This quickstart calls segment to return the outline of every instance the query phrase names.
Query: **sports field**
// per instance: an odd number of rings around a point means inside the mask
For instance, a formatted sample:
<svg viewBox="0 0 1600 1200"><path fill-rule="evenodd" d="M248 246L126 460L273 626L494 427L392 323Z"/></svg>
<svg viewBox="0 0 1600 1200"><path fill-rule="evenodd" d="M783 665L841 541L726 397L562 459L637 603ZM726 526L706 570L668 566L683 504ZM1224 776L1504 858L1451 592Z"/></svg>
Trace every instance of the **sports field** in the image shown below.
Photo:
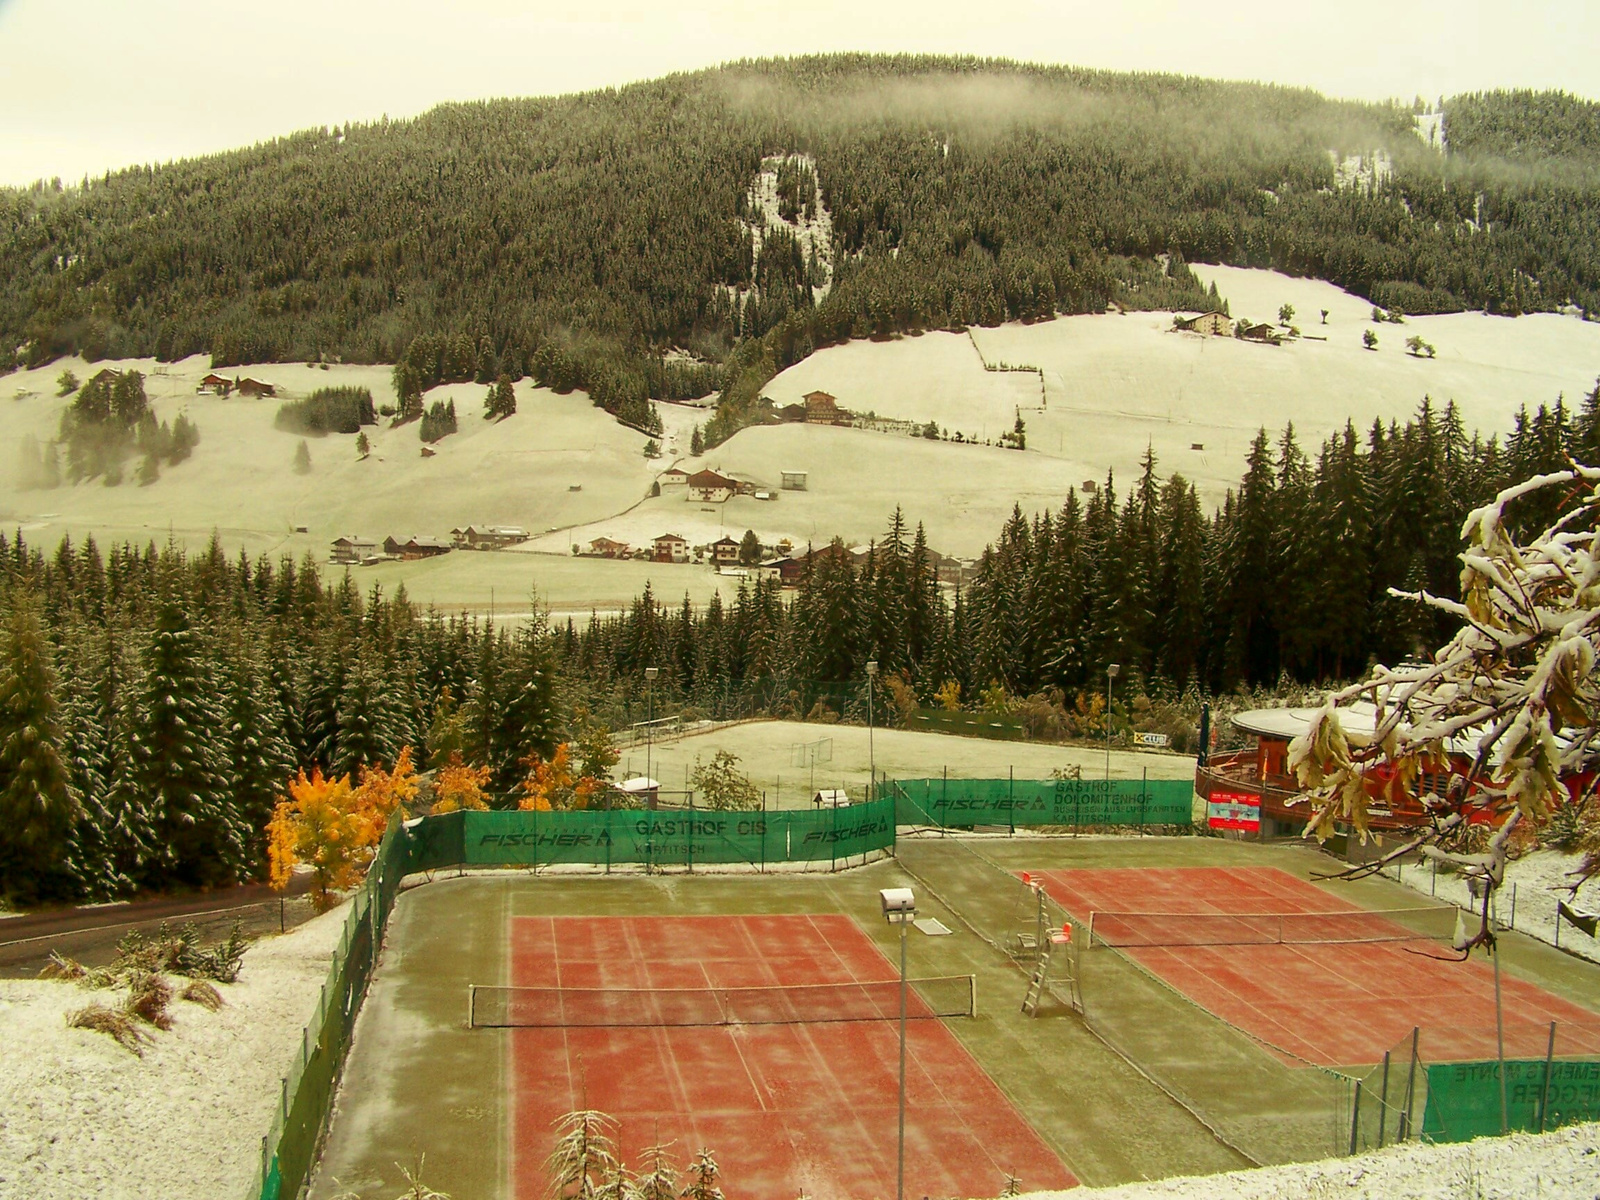
<svg viewBox="0 0 1600 1200"><path fill-rule="evenodd" d="M1332 1067L1375 1063L1427 1014L1435 1015L1429 1052L1434 1061L1488 1059L1496 1055L1493 969L1480 958L1464 962L1445 945L1453 925L1427 921L1425 908L1374 913L1274 867L1193 867L1158 870L1121 868L1042 872L1050 896L1084 920L1094 912L1096 934L1209 1012L1276 1049L1307 1062ZM1505 1053L1512 1058L1542 1056L1550 1021L1570 1026L1593 1023L1595 1014L1519 978L1503 982L1503 1003L1515 1017L1507 1024Z"/></svg>
<svg viewBox="0 0 1600 1200"><path fill-rule="evenodd" d="M723 1165L725 1193L776 1199L892 1195L897 1034L893 1021L691 1026L472 1028L468 1018L468 985L639 988L663 1004L669 989L755 982L782 985L892 980L897 972L898 936L879 916L876 889L904 885L917 890L919 914L943 921L950 936L910 932L910 975L976 977L977 1016L911 1021L907 1195L997 1195L1009 1171L1029 1190L1077 1180L1099 1185L1343 1154L1350 1127L1348 1078L1273 1049L1227 996L1205 995L1196 977L1170 983L1133 948L1096 947L1076 954L1084 1014L1071 1010L1061 962L1036 1018L1020 1012L1030 962L1009 952L1016 933L1033 927L1036 901L1017 873L1041 871L1069 907L1167 909L1180 891L1238 911L1242 882L1267 889L1245 901L1258 912L1296 897L1307 912L1415 907L1417 896L1384 880L1313 882L1332 861L1310 848L1251 845L1211 838L963 838L901 836L897 858L830 875L536 875L512 871L414 880L399 900L353 1046L312 1196L392 1197L401 1181L396 1167L426 1153L429 1184L462 1198L517 1200L541 1193L540 1165L553 1145L552 1116L583 1102L621 1117L627 1154L659 1136L672 1139L681 1164L707 1143ZM1210 949L1235 972L1238 997L1269 988L1299 1007L1298 1031L1361 1026L1380 1010L1430 1043L1441 1026L1475 1024L1479 1013L1452 1008L1454 992L1412 993L1379 978L1388 961L1321 960L1322 947L1236 946ZM1593 1023L1600 969L1514 935L1504 936L1506 996ZM1265 949L1287 950L1316 968L1271 982ZM1325 1060L1354 1054L1370 1065L1380 1037L1326 1043ZM1480 963L1429 965L1441 987L1464 978L1473 995ZM1351 1000L1349 988L1369 986L1380 999Z"/></svg>
<svg viewBox="0 0 1600 1200"><path fill-rule="evenodd" d="M685 1152L711 1146L736 1195L762 1200L889 1195L895 1188L898 1046L896 969L853 920L840 914L754 916L514 917L511 923L513 987L558 990L570 999L561 1018L579 1025L506 1029L510 1052L514 1197L537 1200L548 1190L544 1164L553 1123L568 1111L594 1107L619 1119L623 1157L632 1163L649 1144L668 1140ZM1074 1179L943 1023L923 1016L928 1010L912 993L908 1026L907 1187L916 1195L968 1196L992 1193L1012 1172L1042 1187L1070 1187ZM788 1010L750 1024L708 1024L695 1001L712 989L753 990L761 1008L788 998ZM640 1012L663 994L673 998L675 1013ZM858 1020L841 998L861 995L869 1004ZM683 1025L629 1025L655 1017Z"/></svg>

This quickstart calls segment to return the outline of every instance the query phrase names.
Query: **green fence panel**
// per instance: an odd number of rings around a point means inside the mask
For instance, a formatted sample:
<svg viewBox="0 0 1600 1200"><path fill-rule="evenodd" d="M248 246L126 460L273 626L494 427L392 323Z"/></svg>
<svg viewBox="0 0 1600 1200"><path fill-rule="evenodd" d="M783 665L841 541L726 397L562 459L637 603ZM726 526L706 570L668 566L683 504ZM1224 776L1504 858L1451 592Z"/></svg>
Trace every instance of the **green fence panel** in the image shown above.
<svg viewBox="0 0 1600 1200"><path fill-rule="evenodd" d="M1042 825L1080 826L1189 824L1192 820L1193 784L1188 780L1089 780L955 779L904 779L892 785L898 825L925 824L953 827L979 825L1037 826Z"/></svg>
<svg viewBox="0 0 1600 1200"><path fill-rule="evenodd" d="M1548 1131L1570 1123L1600 1120L1600 1061L1552 1061L1548 1066L1543 1059L1506 1061L1506 1119L1510 1131L1536 1131L1542 1127ZM1498 1136L1502 1133L1499 1063L1492 1061L1428 1065L1427 1069L1427 1098L1421 1133L1425 1139L1437 1142L1464 1142L1480 1136Z"/></svg>
<svg viewBox="0 0 1600 1200"><path fill-rule="evenodd" d="M470 814L460 811L426 818L417 822L407 831L408 857L409 869L415 871L432 870L458 866L467 860L465 841L465 818Z"/></svg>
<svg viewBox="0 0 1600 1200"><path fill-rule="evenodd" d="M602 866L636 864L658 867L796 862L842 859L892 847L894 840L894 800L886 798L838 809L762 811L657 810L472 812L448 815L460 821L463 853L459 861L471 866L545 866L567 864ZM426 818L412 833L433 848L454 835L448 831L435 840L427 830L433 818Z"/></svg>

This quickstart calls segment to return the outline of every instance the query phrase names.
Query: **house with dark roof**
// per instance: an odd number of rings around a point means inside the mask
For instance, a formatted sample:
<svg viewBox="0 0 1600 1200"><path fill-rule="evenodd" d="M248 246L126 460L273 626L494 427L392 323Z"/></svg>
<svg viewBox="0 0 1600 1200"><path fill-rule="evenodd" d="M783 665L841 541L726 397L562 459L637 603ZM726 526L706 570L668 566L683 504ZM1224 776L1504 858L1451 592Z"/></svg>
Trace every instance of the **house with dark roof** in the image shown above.
<svg viewBox="0 0 1600 1200"><path fill-rule="evenodd" d="M738 492L739 482L714 471L707 469L690 475L687 480L689 499L712 503L722 503Z"/></svg>

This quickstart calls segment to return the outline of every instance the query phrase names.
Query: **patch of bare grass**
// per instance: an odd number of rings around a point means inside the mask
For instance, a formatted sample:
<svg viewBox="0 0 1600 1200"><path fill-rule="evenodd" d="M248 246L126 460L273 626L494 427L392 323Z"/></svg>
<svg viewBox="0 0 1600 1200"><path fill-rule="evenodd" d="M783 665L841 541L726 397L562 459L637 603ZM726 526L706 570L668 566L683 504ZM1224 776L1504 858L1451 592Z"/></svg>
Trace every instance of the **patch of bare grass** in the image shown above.
<svg viewBox="0 0 1600 1200"><path fill-rule="evenodd" d="M223 998L215 986L202 979L190 979L179 994L181 999L198 1005L210 1011L218 1011L223 1005Z"/></svg>
<svg viewBox="0 0 1600 1200"><path fill-rule="evenodd" d="M144 1046L151 1040L151 1036L125 1008L112 1008L99 1003L94 1003L68 1014L66 1023L71 1027L105 1033L134 1054L142 1057Z"/></svg>

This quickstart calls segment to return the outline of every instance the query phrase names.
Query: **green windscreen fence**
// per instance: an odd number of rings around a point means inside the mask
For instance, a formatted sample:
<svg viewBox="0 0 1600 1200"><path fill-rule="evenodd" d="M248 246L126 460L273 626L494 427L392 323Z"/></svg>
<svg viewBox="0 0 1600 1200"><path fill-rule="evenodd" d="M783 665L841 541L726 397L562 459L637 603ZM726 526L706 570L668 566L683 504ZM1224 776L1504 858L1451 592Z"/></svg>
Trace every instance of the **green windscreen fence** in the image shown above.
<svg viewBox="0 0 1600 1200"><path fill-rule="evenodd" d="M338 1077L382 939L383 931L401 881L409 869L408 838L398 819L390 822L363 882L356 893L315 1012L303 1032L300 1046L289 1072L283 1079L270 1131L262 1140L258 1185L250 1194L262 1200L291 1200L299 1195L310 1173L318 1143L326 1126Z"/></svg>
<svg viewBox="0 0 1600 1200"><path fill-rule="evenodd" d="M739 864L757 867L793 862L814 863L839 861L893 846L895 803L887 797L872 802L831 809L734 812L703 810L663 810L460 812L425 819L413 829L413 870L463 866L640 865L663 868Z"/></svg>
<svg viewBox="0 0 1600 1200"><path fill-rule="evenodd" d="M888 785L896 801L897 825L935 825L941 827L968 827L976 825L1038 826L1129 826L1190 824L1193 819L1193 785L1191 780L1054 780L929 778L900 780Z"/></svg>
<svg viewBox="0 0 1600 1200"><path fill-rule="evenodd" d="M1600 1120L1600 1061L1515 1059L1506 1061L1505 1118L1508 1131L1551 1130L1567 1124ZM1498 1136L1503 1132L1499 1064L1493 1061L1428 1065L1427 1070L1427 1096L1421 1132L1424 1139L1439 1142L1461 1142L1484 1136Z"/></svg>

